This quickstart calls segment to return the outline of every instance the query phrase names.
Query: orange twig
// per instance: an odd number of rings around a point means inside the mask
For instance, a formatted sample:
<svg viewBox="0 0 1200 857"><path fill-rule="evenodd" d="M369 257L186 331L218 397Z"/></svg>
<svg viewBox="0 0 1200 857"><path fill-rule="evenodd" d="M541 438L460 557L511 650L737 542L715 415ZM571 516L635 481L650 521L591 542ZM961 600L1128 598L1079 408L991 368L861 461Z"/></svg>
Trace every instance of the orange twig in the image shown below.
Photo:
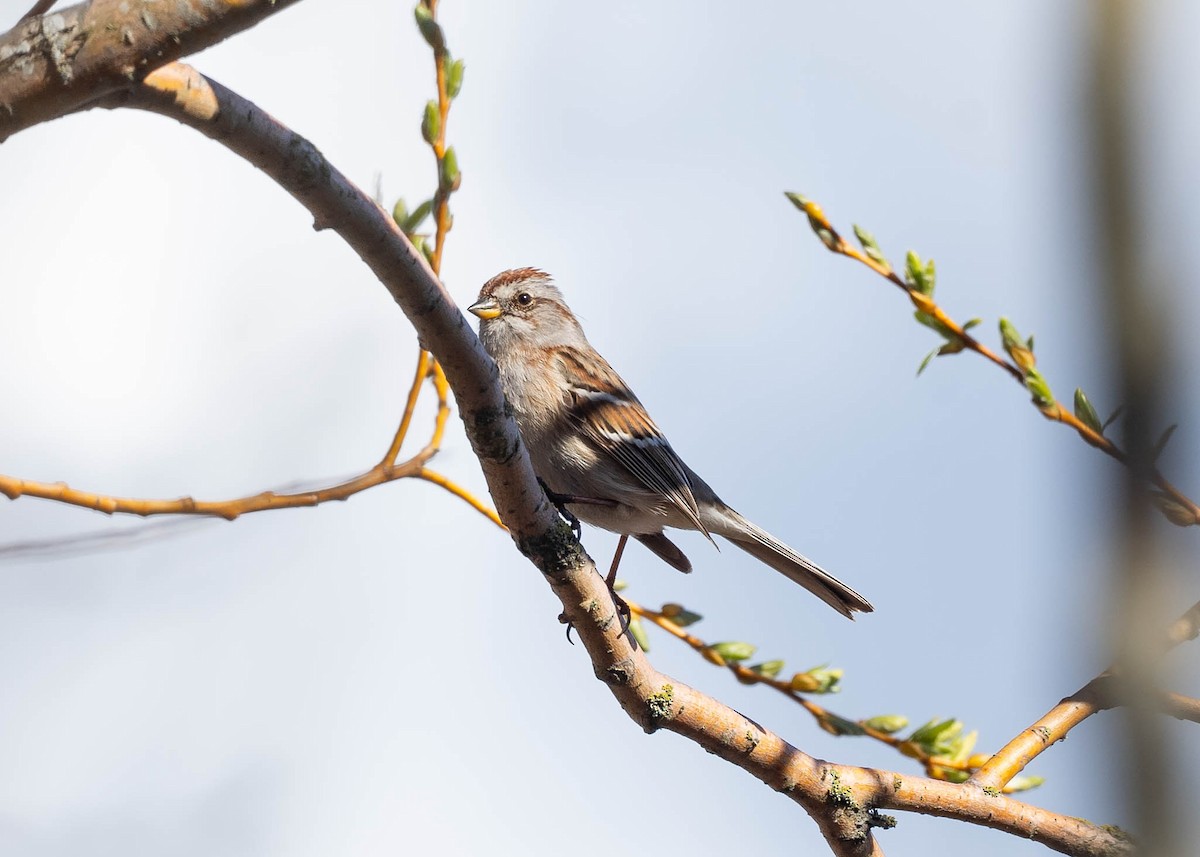
<svg viewBox="0 0 1200 857"><path fill-rule="evenodd" d="M917 290L898 275L888 261L874 258L851 244L831 224L820 205L789 193L789 198L806 214L813 229L826 247L832 252L856 260L874 271L905 292L917 310L935 319L945 330L948 341L955 341L965 349L977 353L1004 371L1024 387L1027 374L1017 365L1001 356L978 341L961 325L952 318L929 296ZM1128 457L1114 442L1079 419L1071 410L1056 400L1037 406L1045 418L1070 426L1088 443L1123 464L1128 464ZM1150 478L1151 483L1179 506L1179 514L1169 516L1173 523L1181 525L1200 525L1200 507L1171 483L1159 470L1153 469Z"/></svg>
<svg viewBox="0 0 1200 857"><path fill-rule="evenodd" d="M812 715L820 726L833 734L848 734L840 724L851 724L857 732L893 747L903 754L920 761L929 776L945 780L945 770L969 772L975 769L969 763L929 754L921 747L907 740L871 727L863 720L852 720L833 713L802 695L806 689L794 686L792 681L785 681L757 672L736 661L726 659L708 643L684 629L663 612L652 610L626 598L625 602L633 613L645 619L685 643L715 666L727 668L741 683L766 685L796 702ZM807 689L809 693L816 690L815 679L812 687Z"/></svg>
<svg viewBox="0 0 1200 857"><path fill-rule="evenodd" d="M427 468L423 468L415 475L419 478L440 486L456 496L462 499L502 529L507 529L500 519L496 511L465 489L438 473Z"/></svg>
<svg viewBox="0 0 1200 857"><path fill-rule="evenodd" d="M399 426L389 449L382 460L384 464L389 465L395 462L408 431L420 392L422 383L429 374L429 366L431 355L426 351L422 349L419 354L415 376L409 391L404 412Z"/></svg>
<svg viewBox="0 0 1200 857"><path fill-rule="evenodd" d="M279 495L269 491L235 499L218 501L198 501L190 497L171 499L142 499L118 497L73 489L64 483L45 483L0 475L0 492L14 500L22 496L39 497L112 514L125 513L145 516L171 514L213 516L232 520L249 512L317 505L333 500L344 500L361 491L401 478L414 477L436 484L467 502L495 523L500 523L495 511L445 475L424 469L425 465L437 454L443 441L450 411L448 381L441 367L423 348L419 353L417 365L399 425L381 461L369 470L353 478L321 490ZM448 202L454 187L446 183L441 165L445 154L445 129L451 102L447 88L446 72L447 52L434 49L441 129L432 145L438 167L435 249L429 261L435 273L439 272L447 233L452 226ZM408 435L416 406L426 378L431 379L437 398L437 408L432 435L421 451L404 463L397 465L396 460ZM189 91L178 76L163 72L148 77L146 86L186 98ZM436 0L425 0L430 12L436 12Z"/></svg>
<svg viewBox="0 0 1200 857"><path fill-rule="evenodd" d="M199 501L189 497L170 499L142 499L118 497L73 489L65 483L44 483L0 475L0 492L13 500L26 496L52 500L110 514L122 513L144 516L176 514L220 517L231 521L244 514L267 510L315 506L333 500L344 500L366 489L401 478L419 475L423 462L419 456L400 465L380 464L360 475L327 488L306 492L283 494L268 491L230 500L214 501Z"/></svg>

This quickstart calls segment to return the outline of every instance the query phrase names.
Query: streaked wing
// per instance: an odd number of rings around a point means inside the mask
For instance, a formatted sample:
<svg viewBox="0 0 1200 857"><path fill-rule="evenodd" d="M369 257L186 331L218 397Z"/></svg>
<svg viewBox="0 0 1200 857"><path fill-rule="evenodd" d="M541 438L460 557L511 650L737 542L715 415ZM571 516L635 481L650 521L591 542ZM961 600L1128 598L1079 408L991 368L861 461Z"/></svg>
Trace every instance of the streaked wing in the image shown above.
<svg viewBox="0 0 1200 857"><path fill-rule="evenodd" d="M586 440L622 464L644 487L664 497L687 518L696 529L711 538L699 515L699 511L684 465L632 392L611 367L596 354L585 356L576 349L558 348L555 354L567 379L571 397L570 417Z"/></svg>

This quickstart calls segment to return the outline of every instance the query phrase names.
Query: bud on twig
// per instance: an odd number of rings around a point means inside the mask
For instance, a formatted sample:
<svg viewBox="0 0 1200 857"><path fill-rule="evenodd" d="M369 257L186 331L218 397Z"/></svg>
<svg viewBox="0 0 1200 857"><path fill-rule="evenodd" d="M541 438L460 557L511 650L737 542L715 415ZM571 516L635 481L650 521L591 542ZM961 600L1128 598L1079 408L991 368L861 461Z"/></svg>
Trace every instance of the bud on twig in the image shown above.
<svg viewBox="0 0 1200 857"><path fill-rule="evenodd" d="M441 131L441 117L438 104L431 100L425 106L421 126L422 136L426 143L433 145L439 138Z"/></svg>
<svg viewBox="0 0 1200 857"><path fill-rule="evenodd" d="M449 63L446 72L446 82L447 94L450 99L456 98L459 94L461 90L465 68L463 61L460 59Z"/></svg>
<svg viewBox="0 0 1200 857"><path fill-rule="evenodd" d="M426 41L437 55L445 53L446 49L444 34L440 26L435 19L433 14L424 4L419 4L414 10L414 16L419 30Z"/></svg>

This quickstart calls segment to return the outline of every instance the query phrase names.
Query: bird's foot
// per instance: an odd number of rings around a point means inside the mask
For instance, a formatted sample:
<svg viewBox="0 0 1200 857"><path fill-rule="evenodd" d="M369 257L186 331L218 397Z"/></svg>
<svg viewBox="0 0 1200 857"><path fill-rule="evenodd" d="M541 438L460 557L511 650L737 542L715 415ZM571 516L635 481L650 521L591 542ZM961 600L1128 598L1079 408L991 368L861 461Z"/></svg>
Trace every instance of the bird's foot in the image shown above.
<svg viewBox="0 0 1200 857"><path fill-rule="evenodd" d="M577 540L581 538L581 525L579 519L567 508L567 504L590 505L615 506L616 502L611 500L583 497L567 494L562 494L552 491L539 477L538 482L549 500L556 508L559 514L569 525Z"/></svg>
<svg viewBox="0 0 1200 857"><path fill-rule="evenodd" d="M571 632L573 629L573 624L567 616L565 612L559 614L558 621L566 626L566 635L567 641L574 646L574 642L571 638Z"/></svg>

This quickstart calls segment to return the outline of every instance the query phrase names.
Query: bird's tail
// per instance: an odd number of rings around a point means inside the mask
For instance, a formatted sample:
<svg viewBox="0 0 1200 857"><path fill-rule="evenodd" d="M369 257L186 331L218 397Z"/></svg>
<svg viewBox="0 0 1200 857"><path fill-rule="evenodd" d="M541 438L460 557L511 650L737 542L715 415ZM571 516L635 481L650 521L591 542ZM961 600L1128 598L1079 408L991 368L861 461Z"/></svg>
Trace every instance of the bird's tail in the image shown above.
<svg viewBox="0 0 1200 857"><path fill-rule="evenodd" d="M805 588L846 617L853 619L853 612L873 612L873 606L862 596L820 567L728 507L721 509L722 521L704 521L711 531L724 537L759 560Z"/></svg>

